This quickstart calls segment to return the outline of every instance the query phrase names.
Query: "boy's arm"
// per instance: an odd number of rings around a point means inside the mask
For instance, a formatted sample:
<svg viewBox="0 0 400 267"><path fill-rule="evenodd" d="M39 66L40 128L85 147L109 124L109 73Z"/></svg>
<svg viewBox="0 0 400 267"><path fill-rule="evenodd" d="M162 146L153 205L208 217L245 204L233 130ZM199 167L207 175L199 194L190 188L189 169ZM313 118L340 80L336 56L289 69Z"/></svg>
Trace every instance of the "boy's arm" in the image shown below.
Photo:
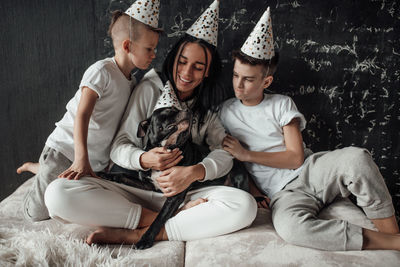
<svg viewBox="0 0 400 267"><path fill-rule="evenodd" d="M70 167L58 176L61 178L75 179L76 180L83 176L88 175L93 177L97 177L90 166L87 145L88 128L90 119L92 113L98 97L98 94L94 91L87 87L83 87L74 124L74 161Z"/></svg>
<svg viewBox="0 0 400 267"><path fill-rule="evenodd" d="M291 122L283 127L284 137L286 147L286 151L276 152L262 152L250 151L244 148L237 139L231 136L228 136L224 139L223 144L224 149L229 152L240 161L251 162L275 168L286 169L295 169L301 166L304 161L304 153L302 136L299 127L299 123L297 119L293 119Z"/></svg>

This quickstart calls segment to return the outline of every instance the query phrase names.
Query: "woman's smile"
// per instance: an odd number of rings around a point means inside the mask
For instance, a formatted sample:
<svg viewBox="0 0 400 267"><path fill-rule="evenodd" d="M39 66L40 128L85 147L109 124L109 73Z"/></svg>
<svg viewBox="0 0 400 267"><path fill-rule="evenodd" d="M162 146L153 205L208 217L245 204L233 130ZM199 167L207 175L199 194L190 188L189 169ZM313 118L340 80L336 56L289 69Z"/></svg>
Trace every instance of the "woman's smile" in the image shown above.
<svg viewBox="0 0 400 267"><path fill-rule="evenodd" d="M178 77L181 83L185 84L184 85L189 84L193 81L192 80L187 78L186 79L182 77L182 76L178 74Z"/></svg>

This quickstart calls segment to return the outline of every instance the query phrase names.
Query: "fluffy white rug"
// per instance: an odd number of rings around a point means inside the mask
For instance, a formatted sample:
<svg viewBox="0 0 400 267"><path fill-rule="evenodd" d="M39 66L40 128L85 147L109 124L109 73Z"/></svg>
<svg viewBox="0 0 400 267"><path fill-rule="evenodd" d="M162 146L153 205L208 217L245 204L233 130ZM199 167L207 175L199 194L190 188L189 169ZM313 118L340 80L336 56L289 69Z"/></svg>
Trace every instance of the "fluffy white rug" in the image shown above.
<svg viewBox="0 0 400 267"><path fill-rule="evenodd" d="M184 258L184 242L158 242L152 248L142 251L135 250L130 246L115 245L99 246L90 246L85 243L85 238L94 229L73 224L63 224L53 220L48 220L36 223L32 223L24 220L21 209L23 196L30 185L32 181L29 180L19 188L10 196L0 203L0 266L183 266Z"/></svg>
<svg viewBox="0 0 400 267"><path fill-rule="evenodd" d="M49 231L51 230L33 231L0 227L0 265L5 266L11 266L15 265L20 266L107 266L114 265L129 266L130 263L134 262L134 258L129 254L135 254L136 251L122 246L111 247L107 246L105 247L89 246L80 240L69 237L64 234L55 234Z"/></svg>

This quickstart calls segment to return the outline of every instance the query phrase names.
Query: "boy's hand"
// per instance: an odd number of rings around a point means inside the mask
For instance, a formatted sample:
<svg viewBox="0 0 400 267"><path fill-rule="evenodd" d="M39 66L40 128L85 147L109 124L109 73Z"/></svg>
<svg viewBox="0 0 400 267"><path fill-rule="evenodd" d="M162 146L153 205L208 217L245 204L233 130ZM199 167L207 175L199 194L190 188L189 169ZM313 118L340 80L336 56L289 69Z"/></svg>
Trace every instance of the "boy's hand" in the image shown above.
<svg viewBox="0 0 400 267"><path fill-rule="evenodd" d="M235 138L230 135L226 135L222 142L223 148L224 150L228 152L234 157L240 161L247 161L248 150L245 149L241 144L238 139Z"/></svg>
<svg viewBox="0 0 400 267"><path fill-rule="evenodd" d="M254 197L256 200L258 208L262 208L269 209L269 206L270 200L267 196L263 195L259 195L261 196L254 196Z"/></svg>
<svg viewBox="0 0 400 267"><path fill-rule="evenodd" d="M89 176L97 178L101 178L96 175L92 169L88 160L84 160L80 161L74 161L70 167L58 176L58 178L66 178L69 180L78 180L82 177L85 176Z"/></svg>

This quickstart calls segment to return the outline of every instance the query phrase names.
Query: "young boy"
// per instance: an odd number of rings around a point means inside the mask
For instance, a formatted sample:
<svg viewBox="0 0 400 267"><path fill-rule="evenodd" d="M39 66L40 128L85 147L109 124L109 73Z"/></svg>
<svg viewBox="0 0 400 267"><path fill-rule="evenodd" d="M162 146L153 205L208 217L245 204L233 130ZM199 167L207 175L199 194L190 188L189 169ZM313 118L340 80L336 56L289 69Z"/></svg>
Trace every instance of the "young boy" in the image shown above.
<svg viewBox="0 0 400 267"><path fill-rule="evenodd" d="M273 223L277 232L283 239L292 244L326 250L396 249L400 251L400 238L398 226L395 219L391 198L379 170L366 150L352 147L305 156L301 132L305 126L305 119L289 97L276 94L264 94L264 90L272 83L278 59L274 52L270 14L268 8L241 49L233 55L234 60L233 83L236 99L231 99L225 102L221 110L221 120L230 134L223 141L224 149L232 154L237 159L244 162L252 178L267 201L269 197ZM326 205L330 203L339 195L346 197L351 194L356 195L357 203L376 226L378 232L362 228L341 220L322 220L318 218L319 211Z"/></svg>
<svg viewBox="0 0 400 267"><path fill-rule="evenodd" d="M150 64L155 57L155 49L158 43L160 29L157 28L158 22L159 1L137 1L124 13L120 11L114 12L109 29L115 52L115 57L101 60L90 66L84 74L78 90L73 98L66 104L67 111L62 119L56 123L56 127L47 140L39 160L40 166L33 163L24 164L17 172L21 172L27 170L37 172L32 187L25 197L23 207L25 217L33 221L48 219L49 215L44 202L44 193L49 183L58 177L76 180L83 176L90 176L97 177L95 172L105 169L109 162L110 147L131 92L136 82L135 78L131 78L131 72L135 69L147 69ZM141 10L143 14L137 14L136 10Z"/></svg>

